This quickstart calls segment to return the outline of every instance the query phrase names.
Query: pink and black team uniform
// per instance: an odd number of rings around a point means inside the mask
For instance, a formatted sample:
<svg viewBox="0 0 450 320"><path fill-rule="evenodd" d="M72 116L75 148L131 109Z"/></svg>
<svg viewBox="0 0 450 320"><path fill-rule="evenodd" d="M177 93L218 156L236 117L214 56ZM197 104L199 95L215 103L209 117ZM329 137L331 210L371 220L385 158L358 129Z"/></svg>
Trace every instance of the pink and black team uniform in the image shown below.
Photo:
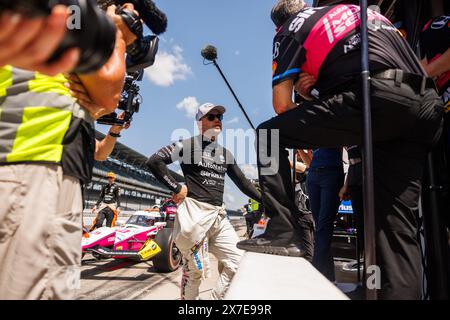
<svg viewBox="0 0 450 320"><path fill-rule="evenodd" d="M308 222L295 205L293 194L287 148L307 149L358 145L362 145L362 99L360 89L360 7L352 5L335 6L303 9L280 27L274 38L273 47L273 87L287 80L295 82L301 72L306 72L316 77L317 81L312 90L315 100L302 103L295 108L262 123L258 128L259 133L266 131L265 135L258 135L258 165L260 172L274 172L260 175L260 184L263 189L265 207L271 218L263 238L274 246L295 246L302 248L308 229ZM442 126L442 103L431 79L426 78L420 63L404 38L388 19L374 11L369 11L369 54L371 77L371 102L373 123L377 260L381 273L381 289L378 296L382 299L421 299L421 255L418 237L418 206L424 161L431 147L439 138ZM258 248L263 241L245 241L242 249L261 252ZM279 138L277 145L269 139L271 133ZM267 162L267 156L278 153L279 157Z"/></svg>
<svg viewBox="0 0 450 320"><path fill-rule="evenodd" d="M342 91L349 84L354 84L361 72L360 65L361 58L360 47L360 7L352 5L340 5L330 7L308 8L303 10L295 17L291 19L278 31L273 43L273 86L288 79L296 80L300 72L306 72L318 79L312 94L324 96L330 93ZM398 68L410 73L423 74L415 57L411 55L411 51L406 41L399 41L400 33L387 18L376 12L370 10L368 14L370 43L369 51L370 57L370 70L374 72L394 68Z"/></svg>

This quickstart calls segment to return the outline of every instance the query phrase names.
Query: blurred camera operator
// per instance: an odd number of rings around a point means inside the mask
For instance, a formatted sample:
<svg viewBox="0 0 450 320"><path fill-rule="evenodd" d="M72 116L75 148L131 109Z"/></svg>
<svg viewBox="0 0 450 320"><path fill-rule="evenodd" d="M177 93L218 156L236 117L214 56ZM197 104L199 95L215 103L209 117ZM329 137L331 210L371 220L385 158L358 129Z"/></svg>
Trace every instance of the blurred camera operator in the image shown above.
<svg viewBox="0 0 450 320"><path fill-rule="evenodd" d="M106 64L96 72L77 75L92 104L79 105L75 88L64 75L47 76L35 71L51 71L50 74L72 69L68 62L63 68L46 69L44 54L35 61L25 59L20 61L4 60L4 63L15 63L15 67L8 64L0 69L0 200L3 204L0 208L0 299L73 299L79 282L81 214L83 205L81 184L88 182L91 178L96 147L95 142L94 120L115 110L121 95L125 76L125 55L126 45L132 43L136 38L122 22L121 17L115 14L116 6L109 6L106 14L117 24L116 39L114 51ZM57 6L46 23L57 28L61 24L62 8ZM35 41L39 42L42 30L34 34ZM52 41L57 43L62 35L57 32ZM126 4L125 9L136 12L131 4ZM21 28L28 25L33 23L25 19ZM22 248L27 248L27 254L23 254ZM41 51L38 44L33 50ZM63 58L68 56L76 54L68 52Z"/></svg>
<svg viewBox="0 0 450 320"><path fill-rule="evenodd" d="M278 115L259 125L257 138L259 171L264 203L271 216L265 233L256 239L245 240L237 244L240 249L266 253L275 252L286 255L304 256L305 227L294 201L290 175L287 148L305 149L351 145L361 145L363 133L362 123L361 62L360 7L353 5L337 5L307 9L303 0L279 0L273 8L271 17L277 28L277 33L274 39L272 92L274 110ZM375 227L377 263L380 269L379 279L382 284L377 296L381 299L421 299L421 255L418 234L418 207L425 159L433 144L437 142L442 131L443 104L437 93L432 79L427 78L418 60L406 41L388 19L372 10L368 10L369 30L369 53L371 80L371 102L373 125L373 150L376 223ZM297 105L292 98L294 89L310 100ZM276 134L279 141L264 138ZM267 156L278 153L279 159Z"/></svg>

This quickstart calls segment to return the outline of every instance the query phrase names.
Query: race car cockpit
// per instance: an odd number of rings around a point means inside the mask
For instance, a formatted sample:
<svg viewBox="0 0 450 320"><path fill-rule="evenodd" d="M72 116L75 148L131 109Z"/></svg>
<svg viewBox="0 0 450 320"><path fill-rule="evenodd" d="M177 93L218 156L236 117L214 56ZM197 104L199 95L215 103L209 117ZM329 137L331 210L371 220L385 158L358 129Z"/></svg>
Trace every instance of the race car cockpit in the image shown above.
<svg viewBox="0 0 450 320"><path fill-rule="evenodd" d="M138 213L132 215L127 221L126 224L129 225L136 225L146 227L150 227L159 223L164 223L164 217L158 212L136 212Z"/></svg>

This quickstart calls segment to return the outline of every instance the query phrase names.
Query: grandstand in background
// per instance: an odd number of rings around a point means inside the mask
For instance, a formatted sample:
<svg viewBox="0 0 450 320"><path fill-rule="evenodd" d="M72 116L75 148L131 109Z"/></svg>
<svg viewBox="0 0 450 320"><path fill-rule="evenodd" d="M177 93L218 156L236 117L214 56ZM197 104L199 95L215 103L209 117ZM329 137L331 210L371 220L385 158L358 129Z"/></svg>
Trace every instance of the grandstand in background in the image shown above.
<svg viewBox="0 0 450 320"><path fill-rule="evenodd" d="M86 185L84 194L85 198L85 209L89 209L94 206L99 197L102 186L107 184L106 174L111 171L116 174L116 182L121 189L121 211L131 211L140 210L161 202L165 199L171 197L171 191L159 182L147 168L145 164L147 157L121 143L117 143L113 151L106 161L95 163L92 182ZM169 171L177 181L184 182L183 176L173 171ZM105 135L96 130L96 140L103 140Z"/></svg>

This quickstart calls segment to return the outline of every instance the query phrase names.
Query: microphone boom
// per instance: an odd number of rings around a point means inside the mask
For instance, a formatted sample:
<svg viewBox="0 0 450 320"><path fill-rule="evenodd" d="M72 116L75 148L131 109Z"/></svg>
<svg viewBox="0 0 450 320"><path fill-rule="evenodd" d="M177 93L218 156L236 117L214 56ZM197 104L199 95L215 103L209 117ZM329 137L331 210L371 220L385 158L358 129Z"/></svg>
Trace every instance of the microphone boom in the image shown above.
<svg viewBox="0 0 450 320"><path fill-rule="evenodd" d="M201 52L202 57L210 61L215 61L217 58L217 48L211 45L207 45Z"/></svg>
<svg viewBox="0 0 450 320"><path fill-rule="evenodd" d="M238 98L227 79L226 78L218 64L216 60L217 58L217 48L211 45L208 45L200 51L203 58L212 62L219 72L226 84L236 101L239 107L243 113L249 124L254 131L256 129L255 128L249 117Z"/></svg>

